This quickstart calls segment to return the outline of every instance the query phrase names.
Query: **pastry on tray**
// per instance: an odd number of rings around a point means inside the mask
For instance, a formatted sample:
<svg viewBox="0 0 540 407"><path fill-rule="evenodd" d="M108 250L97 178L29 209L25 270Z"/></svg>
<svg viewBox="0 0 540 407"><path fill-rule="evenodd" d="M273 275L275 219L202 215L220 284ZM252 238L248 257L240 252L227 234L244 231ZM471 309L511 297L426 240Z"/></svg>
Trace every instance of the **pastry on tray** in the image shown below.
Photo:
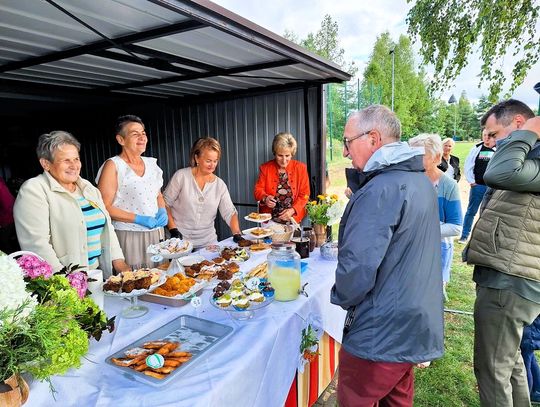
<svg viewBox="0 0 540 407"><path fill-rule="evenodd" d="M109 277L102 287L104 291L119 293L130 293L134 290L148 290L151 286L159 281L161 274L160 270L146 268L133 271L128 271Z"/></svg>
<svg viewBox="0 0 540 407"><path fill-rule="evenodd" d="M179 351L180 344L176 342L159 340L148 342L139 347L129 349L124 352L125 357L111 358L111 362L118 366L128 368L160 380L165 378L169 375L176 369L191 359L192 353ZM162 362L156 366L153 364L151 358Z"/></svg>

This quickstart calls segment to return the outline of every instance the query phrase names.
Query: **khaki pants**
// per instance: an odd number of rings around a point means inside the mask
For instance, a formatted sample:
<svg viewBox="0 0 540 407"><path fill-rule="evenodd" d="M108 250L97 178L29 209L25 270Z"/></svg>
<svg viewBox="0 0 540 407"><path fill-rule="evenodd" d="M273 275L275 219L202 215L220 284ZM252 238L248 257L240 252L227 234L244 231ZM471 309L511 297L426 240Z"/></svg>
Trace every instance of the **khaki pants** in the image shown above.
<svg viewBox="0 0 540 407"><path fill-rule="evenodd" d="M524 326L533 322L540 312L540 304L528 300L508 290L502 289L495 289L477 286L477 294L474 313L475 330L474 347L474 371L479 387L481 406L490 407L515 407L530 406L528 383L520 350L520 344Z"/></svg>

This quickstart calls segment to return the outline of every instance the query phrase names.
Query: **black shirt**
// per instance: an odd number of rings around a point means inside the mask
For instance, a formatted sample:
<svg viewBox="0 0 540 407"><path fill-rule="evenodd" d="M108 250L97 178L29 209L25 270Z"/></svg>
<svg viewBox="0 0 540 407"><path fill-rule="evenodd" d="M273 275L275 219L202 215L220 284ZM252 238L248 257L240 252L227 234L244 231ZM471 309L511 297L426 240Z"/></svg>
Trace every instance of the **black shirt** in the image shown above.
<svg viewBox="0 0 540 407"><path fill-rule="evenodd" d="M453 167L454 171L453 177L458 183L461 177L461 176L459 164L459 158L455 156L451 155L450 156L450 163L447 162L444 157L442 157L441 164L439 164L438 168L444 172L446 172L449 164Z"/></svg>
<svg viewBox="0 0 540 407"><path fill-rule="evenodd" d="M481 185L485 185L483 177L486 170L489 162L493 155L495 151L493 148L489 148L482 144L481 148L475 160L475 164L473 170L475 179L475 183Z"/></svg>

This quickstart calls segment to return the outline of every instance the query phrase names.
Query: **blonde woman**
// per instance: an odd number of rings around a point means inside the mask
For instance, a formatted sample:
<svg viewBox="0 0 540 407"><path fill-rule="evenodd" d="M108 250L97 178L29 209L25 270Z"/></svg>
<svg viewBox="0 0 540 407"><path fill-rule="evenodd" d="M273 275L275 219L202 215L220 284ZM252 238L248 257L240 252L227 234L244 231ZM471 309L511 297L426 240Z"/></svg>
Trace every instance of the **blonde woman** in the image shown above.
<svg viewBox="0 0 540 407"><path fill-rule="evenodd" d="M459 182L461 176L459 159L457 156L451 155L452 150L455 145L455 141L451 138L445 138L442 142L443 147L443 151L441 159L441 164L437 167L444 172L450 177Z"/></svg>
<svg viewBox="0 0 540 407"><path fill-rule="evenodd" d="M241 239L241 234L237 211L232 201L227 187L223 180L217 177L214 173L221 157L221 146L215 138L205 137L196 141L191 149L190 158L190 167L178 170L171 179L164 192L164 197L169 215L168 227L172 237L184 237L192 242L195 248L201 248L218 241L214 223L218 211L223 219L229 226L236 242Z"/></svg>
<svg viewBox="0 0 540 407"><path fill-rule="evenodd" d="M273 220L279 222L287 222L292 218L299 223L305 216L305 206L310 196L309 177L306 165L293 159L297 149L296 139L289 133L278 133L274 138L272 145L273 159L259 166L259 176L254 189L255 199L260 202L260 211L264 213L272 213Z"/></svg>

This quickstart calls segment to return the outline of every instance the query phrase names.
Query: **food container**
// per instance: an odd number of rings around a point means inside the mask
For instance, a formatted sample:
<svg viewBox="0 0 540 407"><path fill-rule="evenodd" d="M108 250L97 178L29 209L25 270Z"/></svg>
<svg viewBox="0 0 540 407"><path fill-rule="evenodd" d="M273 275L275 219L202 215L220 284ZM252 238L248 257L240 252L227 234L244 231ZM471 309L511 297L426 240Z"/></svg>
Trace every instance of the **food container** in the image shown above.
<svg viewBox="0 0 540 407"><path fill-rule="evenodd" d="M165 385L175 378L184 374L196 363L201 360L205 360L203 356L209 356L208 351L215 347L215 346L233 332L233 328L225 325L187 315L183 315L107 357L105 362L114 368L122 371L123 375L129 379L134 380L157 387ZM128 367L123 367L115 365L111 360L113 358L120 358L124 356L126 350L138 347L148 341L155 341L157 340L166 340L180 342L180 350L189 352L193 355L191 359L177 368L164 379L159 379L145 375L144 373L138 372Z"/></svg>
<svg viewBox="0 0 540 407"><path fill-rule="evenodd" d="M273 243L285 243L290 241L293 235L294 231L293 227L289 225L284 225L275 223L268 228L272 229L273 233L271 237Z"/></svg>
<svg viewBox="0 0 540 407"><path fill-rule="evenodd" d="M183 306L189 303L194 296L200 296L204 288L208 284L205 282L199 282L192 287L188 292L184 294L171 297L156 294L152 293L145 294L140 297L139 296L140 300L159 304L172 307L178 307Z"/></svg>
<svg viewBox="0 0 540 407"><path fill-rule="evenodd" d="M321 257L322 257L326 260L337 261L338 257L338 243L336 242L325 242L320 248Z"/></svg>
<svg viewBox="0 0 540 407"><path fill-rule="evenodd" d="M280 301L290 301L296 299L299 294L301 283L301 265L300 256L295 250L295 245L291 243L274 243L272 246L272 251L268 256L268 279L275 291L275 300Z"/></svg>

